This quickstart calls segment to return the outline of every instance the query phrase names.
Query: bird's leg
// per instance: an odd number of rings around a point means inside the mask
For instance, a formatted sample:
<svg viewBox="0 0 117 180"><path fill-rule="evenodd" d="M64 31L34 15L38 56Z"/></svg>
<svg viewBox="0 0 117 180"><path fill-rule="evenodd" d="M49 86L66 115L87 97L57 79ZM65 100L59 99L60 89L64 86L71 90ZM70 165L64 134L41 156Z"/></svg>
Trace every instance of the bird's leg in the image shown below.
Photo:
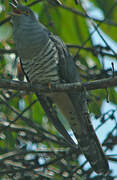
<svg viewBox="0 0 117 180"><path fill-rule="evenodd" d="M22 69L21 62L20 64L20 59L18 59L17 68L17 76L20 81L23 81L24 79L24 73Z"/></svg>
<svg viewBox="0 0 117 180"><path fill-rule="evenodd" d="M48 87L51 91L51 86L52 88L50 81L48 84Z"/></svg>

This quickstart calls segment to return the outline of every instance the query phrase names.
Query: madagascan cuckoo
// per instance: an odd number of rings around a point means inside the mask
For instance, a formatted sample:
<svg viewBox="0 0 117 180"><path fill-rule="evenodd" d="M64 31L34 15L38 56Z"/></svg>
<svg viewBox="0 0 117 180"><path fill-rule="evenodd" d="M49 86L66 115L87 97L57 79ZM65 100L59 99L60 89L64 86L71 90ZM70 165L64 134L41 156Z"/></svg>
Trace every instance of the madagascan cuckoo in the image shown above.
<svg viewBox="0 0 117 180"><path fill-rule="evenodd" d="M53 35L47 28L38 21L33 12L30 8L17 3L18 4L11 4L13 8L12 16L13 26L13 36L17 51L19 56L21 60L22 67L27 77L32 84L37 84L39 83L43 85L61 83L67 82L70 83L77 82L81 82L79 74L72 57L63 41L57 36ZM53 103L57 106L68 121L72 129L82 151L92 167L95 172L99 173L104 174L108 173L109 169L108 163L104 153L96 135L90 120L90 116L89 116L85 89L80 92L72 92L52 93L48 93L46 96L50 98ZM56 124L57 122L61 133L69 140L74 144L70 138L67 134L63 126L60 121L53 122L56 128L57 126Z"/></svg>

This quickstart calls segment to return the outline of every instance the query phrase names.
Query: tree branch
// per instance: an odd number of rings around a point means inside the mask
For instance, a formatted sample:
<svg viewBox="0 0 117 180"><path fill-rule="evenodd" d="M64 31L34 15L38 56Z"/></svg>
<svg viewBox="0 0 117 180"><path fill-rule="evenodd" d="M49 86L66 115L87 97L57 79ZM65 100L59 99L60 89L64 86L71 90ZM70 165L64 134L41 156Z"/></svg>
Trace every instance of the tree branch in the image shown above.
<svg viewBox="0 0 117 180"><path fill-rule="evenodd" d="M55 148L56 149L52 150L48 148L49 149L45 148L47 149L43 148L45 149L41 149L37 151L31 150L28 151L24 150L17 151L13 151L6 153L5 153L1 155L0 156L0 161L11 159L11 161L13 157L19 156L23 156L24 154L24 156L28 154L51 154L49 155L53 154L58 153L64 154L68 152L68 149L66 150L62 148L57 148L59 149Z"/></svg>
<svg viewBox="0 0 117 180"><path fill-rule="evenodd" d="M101 20L94 17L91 17L84 13L70 7L66 6L62 4L58 6L73 13L82 17L90 19L95 21L99 23L102 23L114 26L117 26L117 23L109 20L109 19L104 20L106 19ZM115 6L113 7L115 7L117 3L115 3Z"/></svg>
<svg viewBox="0 0 117 180"><path fill-rule="evenodd" d="M106 47L98 46L88 47L84 47L79 45L71 44L67 44L68 49L69 48L73 48L80 49L80 51L83 50L91 52L92 54L96 56L96 55L107 56L114 58L116 58L117 54L115 52L114 54L106 52L107 51L111 50L110 49Z"/></svg>
<svg viewBox="0 0 117 180"><path fill-rule="evenodd" d="M87 51L91 52L94 56L95 54L95 56L100 54L102 56L108 56L114 58L116 58L117 54L116 56L116 53L114 54L106 52L107 51L111 50L106 47L98 46L88 47L84 47L79 45L71 44L66 44L68 48L74 48ZM13 53L17 54L17 53L16 49L6 49L0 48L0 54L9 54Z"/></svg>
<svg viewBox="0 0 117 180"><path fill-rule="evenodd" d="M117 76L109 78L108 78L97 80L91 82L79 83L81 82L71 83L57 84L51 85L51 87L39 85L34 85L30 83L18 81L13 80L1 79L0 82L0 88L6 89L21 90L33 92L37 92L42 94L47 93L57 92L72 91L80 91L84 88L88 89L86 90L91 90L102 89L117 86Z"/></svg>

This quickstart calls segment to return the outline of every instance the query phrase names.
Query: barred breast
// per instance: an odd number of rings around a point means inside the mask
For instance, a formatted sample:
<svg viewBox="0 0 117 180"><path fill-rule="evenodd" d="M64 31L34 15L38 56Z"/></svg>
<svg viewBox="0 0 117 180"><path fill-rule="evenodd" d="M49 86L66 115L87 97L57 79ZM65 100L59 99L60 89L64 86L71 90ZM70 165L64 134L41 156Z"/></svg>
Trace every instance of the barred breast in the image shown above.
<svg viewBox="0 0 117 180"><path fill-rule="evenodd" d="M25 73L27 74L27 76L32 83L38 83L42 84L53 83L58 83L59 81L59 75L58 70L59 58L58 51L54 43L49 37L49 33L44 27L41 23L35 22L30 22L24 21L23 23L19 24L18 24L18 28L16 28L17 26L14 26L14 31L13 35L16 46L17 52L21 59L23 68Z"/></svg>
<svg viewBox="0 0 117 180"><path fill-rule="evenodd" d="M58 65L59 61L58 52L53 42L49 39L48 43L46 45L41 52L39 52L36 56L29 60L27 59L22 59L22 62L23 68L29 79L32 83L36 82L34 83L46 84L51 82L52 83L58 83L60 81L58 73Z"/></svg>

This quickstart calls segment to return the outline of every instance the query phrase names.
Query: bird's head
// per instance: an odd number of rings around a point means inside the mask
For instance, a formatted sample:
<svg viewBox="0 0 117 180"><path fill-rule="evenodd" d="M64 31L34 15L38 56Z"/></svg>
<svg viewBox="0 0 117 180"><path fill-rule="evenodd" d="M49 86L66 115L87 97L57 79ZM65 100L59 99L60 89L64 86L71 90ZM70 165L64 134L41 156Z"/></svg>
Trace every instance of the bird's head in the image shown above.
<svg viewBox="0 0 117 180"><path fill-rule="evenodd" d="M32 10L28 7L24 6L20 4L16 4L16 5L12 3L9 4L11 5L13 10L10 14L12 15L12 18L13 22L18 24L19 23L26 23L24 22L28 23L26 22L35 23L37 22L37 21L36 17Z"/></svg>
<svg viewBox="0 0 117 180"><path fill-rule="evenodd" d="M48 41L48 34L44 29L45 27L39 23L35 15L32 10L28 7L24 6L19 3L13 3L15 4L10 3L12 7L13 11L11 12L13 25L13 38L16 45L16 48L19 55L21 59L30 59L34 58L35 54L35 53L39 53L43 47ZM15 0L14 0L15 2L17 1ZM40 45L41 43L41 47Z"/></svg>

